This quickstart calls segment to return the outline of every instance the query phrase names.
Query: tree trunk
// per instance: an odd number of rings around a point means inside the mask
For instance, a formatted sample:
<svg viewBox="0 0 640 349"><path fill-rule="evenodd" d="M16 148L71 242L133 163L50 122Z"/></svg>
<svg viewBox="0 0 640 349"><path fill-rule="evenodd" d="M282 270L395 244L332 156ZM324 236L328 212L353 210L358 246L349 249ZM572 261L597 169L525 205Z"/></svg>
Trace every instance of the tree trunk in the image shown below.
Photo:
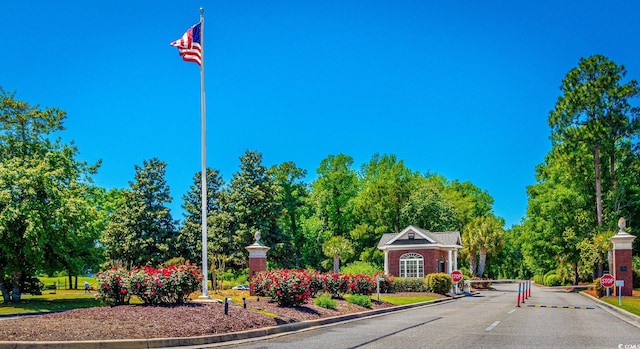
<svg viewBox="0 0 640 349"><path fill-rule="evenodd" d="M11 300L11 294L9 290L6 286L2 280L2 278L0 278L0 290L2 294L3 300L3 301L5 304L9 303Z"/></svg>
<svg viewBox="0 0 640 349"><path fill-rule="evenodd" d="M480 255L478 269L478 275L481 279L483 277L486 260L487 250L485 249L481 249L479 253Z"/></svg>
<svg viewBox="0 0 640 349"><path fill-rule="evenodd" d="M578 269L578 263L576 262L572 264L573 266L573 285L578 285L579 280Z"/></svg>
<svg viewBox="0 0 640 349"><path fill-rule="evenodd" d="M469 256L470 270L472 276L477 276L476 271L476 253L474 252L470 252Z"/></svg>
<svg viewBox="0 0 640 349"><path fill-rule="evenodd" d="M602 201L601 175L600 160L600 147L599 142L596 141L594 147L594 168L595 178L596 200L596 209L598 228L602 227L603 214Z"/></svg>
<svg viewBox="0 0 640 349"><path fill-rule="evenodd" d="M73 289L73 281L71 273L69 273L68 276L69 285L69 289Z"/></svg>
<svg viewBox="0 0 640 349"><path fill-rule="evenodd" d="M339 274L339 267L340 261L339 256L335 255L333 257L333 272L337 274L338 272Z"/></svg>
<svg viewBox="0 0 640 349"><path fill-rule="evenodd" d="M12 281L11 302L15 303L19 302L21 298L20 284L21 272L15 272Z"/></svg>

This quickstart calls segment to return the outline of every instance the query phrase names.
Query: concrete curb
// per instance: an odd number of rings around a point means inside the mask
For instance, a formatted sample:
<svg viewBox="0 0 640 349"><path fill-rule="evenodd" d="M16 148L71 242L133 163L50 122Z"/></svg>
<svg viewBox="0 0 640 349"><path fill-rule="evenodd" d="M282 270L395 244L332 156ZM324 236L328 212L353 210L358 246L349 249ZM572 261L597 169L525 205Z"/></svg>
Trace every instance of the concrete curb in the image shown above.
<svg viewBox="0 0 640 349"><path fill-rule="evenodd" d="M160 348L207 345L233 341L238 341L273 335L305 330L310 328L370 317L380 316L390 313L455 300L469 295L464 294L430 301L379 309L322 319L304 321L257 329L223 334L194 337L174 338L154 338L150 339L78 341L30 341L0 341L0 348L23 349L39 348L56 349L71 348L69 349L84 348L117 349Z"/></svg>
<svg viewBox="0 0 640 349"><path fill-rule="evenodd" d="M605 310L624 321L636 327L640 328L640 316L634 314L625 310L607 303L589 294L582 292L580 292L581 295L587 298L592 300L596 305Z"/></svg>

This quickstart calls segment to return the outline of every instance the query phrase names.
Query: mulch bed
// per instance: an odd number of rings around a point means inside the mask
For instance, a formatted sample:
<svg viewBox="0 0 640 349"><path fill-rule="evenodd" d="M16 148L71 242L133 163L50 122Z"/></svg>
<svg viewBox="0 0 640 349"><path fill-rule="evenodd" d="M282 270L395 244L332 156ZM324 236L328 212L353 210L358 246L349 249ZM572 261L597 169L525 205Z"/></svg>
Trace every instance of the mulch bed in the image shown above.
<svg viewBox="0 0 640 349"><path fill-rule="evenodd" d="M338 306L336 310L325 309L310 302L302 306L289 308L281 307L265 298L259 301L247 300L247 308L231 303L229 307L228 315L224 315L224 305L219 303L191 303L179 306L153 306L129 305L110 307L99 307L69 310L65 312L5 319L0 322L0 341L72 341L122 339L140 339L201 336L234 332L278 325L288 323L330 317L371 310L342 300L337 300ZM386 308L394 305L384 302L373 302L372 309Z"/></svg>

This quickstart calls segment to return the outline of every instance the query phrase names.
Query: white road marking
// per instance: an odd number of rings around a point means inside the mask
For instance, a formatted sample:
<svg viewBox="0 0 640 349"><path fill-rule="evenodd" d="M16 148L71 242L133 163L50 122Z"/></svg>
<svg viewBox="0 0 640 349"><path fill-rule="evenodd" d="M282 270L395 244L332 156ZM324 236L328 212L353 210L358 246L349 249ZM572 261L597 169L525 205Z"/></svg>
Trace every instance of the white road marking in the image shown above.
<svg viewBox="0 0 640 349"><path fill-rule="evenodd" d="M501 321L495 321L494 323L485 329L485 331L490 331L497 326L500 322Z"/></svg>
<svg viewBox="0 0 640 349"><path fill-rule="evenodd" d="M511 313L515 312L516 309L515 308L513 309L506 314L513 314Z"/></svg>

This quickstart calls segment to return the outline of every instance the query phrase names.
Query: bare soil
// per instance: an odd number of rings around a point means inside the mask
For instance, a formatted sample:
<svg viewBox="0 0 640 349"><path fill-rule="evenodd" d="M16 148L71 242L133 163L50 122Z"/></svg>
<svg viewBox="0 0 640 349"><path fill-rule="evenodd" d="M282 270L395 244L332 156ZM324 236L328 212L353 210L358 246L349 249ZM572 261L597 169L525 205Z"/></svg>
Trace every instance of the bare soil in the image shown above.
<svg viewBox="0 0 640 349"><path fill-rule="evenodd" d="M224 314L224 304L207 302L208 303L193 302L185 305L168 307L133 305L76 309L65 312L5 319L0 322L0 341L71 341L121 339L142 339L198 336L220 334L278 325L287 323L324 318L371 310L342 300L337 300L338 306L335 311L316 306L311 302L301 306L288 308L279 306L266 299L258 300L246 300L247 308L233 303L229 304L228 316ZM374 302L371 309L391 307L392 303Z"/></svg>

